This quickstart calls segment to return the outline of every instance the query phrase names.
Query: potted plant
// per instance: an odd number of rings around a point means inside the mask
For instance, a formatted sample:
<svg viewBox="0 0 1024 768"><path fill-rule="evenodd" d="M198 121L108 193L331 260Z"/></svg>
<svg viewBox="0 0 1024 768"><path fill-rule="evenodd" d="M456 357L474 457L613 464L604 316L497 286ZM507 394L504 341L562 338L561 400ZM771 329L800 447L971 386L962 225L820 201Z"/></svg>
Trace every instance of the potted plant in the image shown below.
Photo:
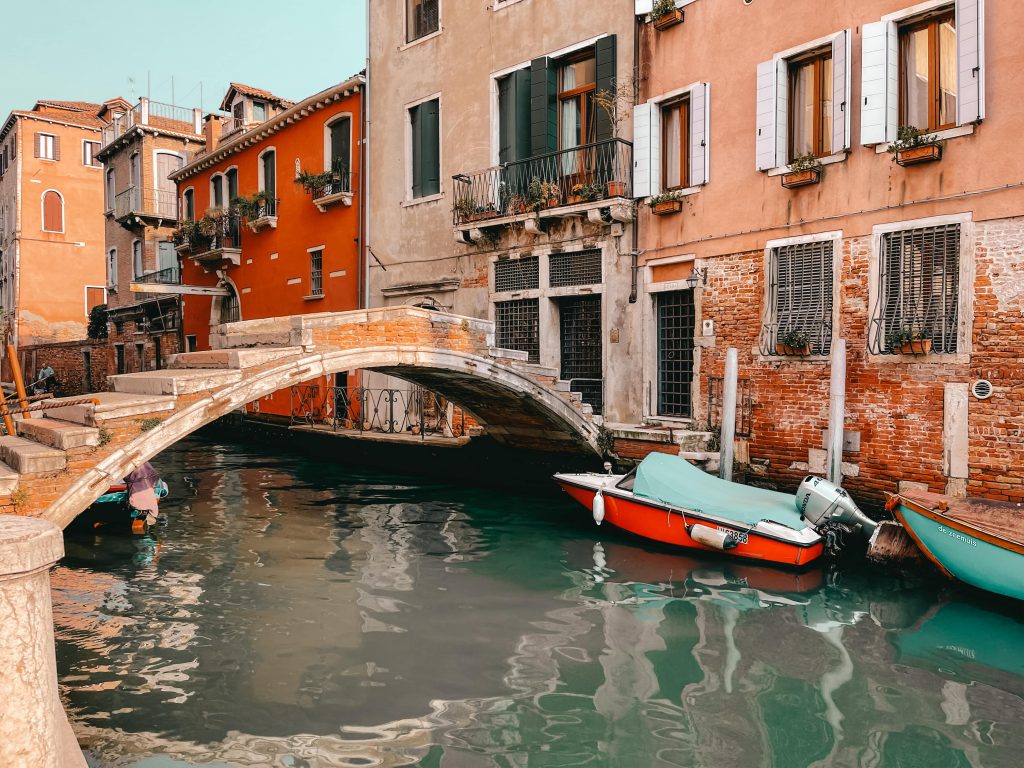
<svg viewBox="0 0 1024 768"><path fill-rule="evenodd" d="M912 165L940 160L942 156L942 144L934 134L923 133L913 126L901 126L898 130L898 134L896 140L890 143L887 151L893 155L893 159L898 165L905 166Z"/></svg>
<svg viewBox="0 0 1024 768"><path fill-rule="evenodd" d="M776 346L776 353L781 355L794 356L807 356L811 354L812 348L809 335L807 332L797 328L790 328L781 337L780 341Z"/></svg>
<svg viewBox="0 0 1024 768"><path fill-rule="evenodd" d="M822 171L822 163L812 152L793 158L789 165L789 171L782 176L782 187L787 188L795 188L819 183Z"/></svg>
<svg viewBox="0 0 1024 768"><path fill-rule="evenodd" d="M528 195L529 206L535 210L554 207L561 202L561 191L557 183L551 182L546 182L534 177L529 184Z"/></svg>
<svg viewBox="0 0 1024 768"><path fill-rule="evenodd" d="M604 190L601 185L596 184L576 183L570 189L570 194L566 202L569 204L594 201L602 198Z"/></svg>
<svg viewBox="0 0 1024 768"><path fill-rule="evenodd" d="M674 0L655 0L650 16L654 27L660 31L680 23L684 20L684 15L682 9L677 8Z"/></svg>
<svg viewBox="0 0 1024 768"><path fill-rule="evenodd" d="M667 215L679 212L682 208L682 197L676 192L666 192L647 199L647 203L650 207L654 215Z"/></svg>
<svg viewBox="0 0 1024 768"><path fill-rule="evenodd" d="M322 173L316 174L301 170L296 177L295 181L303 186L304 190L310 194L316 196L318 192L333 181L338 180L332 171L327 171Z"/></svg>
<svg viewBox="0 0 1024 768"><path fill-rule="evenodd" d="M897 351L903 354L925 355L931 351L932 340L925 330L907 328L893 330L889 335L887 343L889 351Z"/></svg>
<svg viewBox="0 0 1024 768"><path fill-rule="evenodd" d="M606 185L607 197L625 197L626 193L626 183L623 181L608 181Z"/></svg>
<svg viewBox="0 0 1024 768"><path fill-rule="evenodd" d="M508 198L505 205L505 209L508 215L519 215L527 212L528 208L528 202L525 196L518 194L511 194Z"/></svg>

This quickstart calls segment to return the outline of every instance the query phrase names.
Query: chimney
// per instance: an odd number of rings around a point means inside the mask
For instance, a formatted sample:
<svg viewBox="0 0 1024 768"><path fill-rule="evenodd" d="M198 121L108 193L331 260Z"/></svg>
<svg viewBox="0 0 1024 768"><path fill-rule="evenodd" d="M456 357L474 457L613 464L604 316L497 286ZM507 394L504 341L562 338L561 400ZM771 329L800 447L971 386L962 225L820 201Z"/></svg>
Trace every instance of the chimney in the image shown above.
<svg viewBox="0 0 1024 768"><path fill-rule="evenodd" d="M206 144L205 149L207 153L215 151L217 147L221 131L220 119L215 115L209 114L204 118L203 133Z"/></svg>

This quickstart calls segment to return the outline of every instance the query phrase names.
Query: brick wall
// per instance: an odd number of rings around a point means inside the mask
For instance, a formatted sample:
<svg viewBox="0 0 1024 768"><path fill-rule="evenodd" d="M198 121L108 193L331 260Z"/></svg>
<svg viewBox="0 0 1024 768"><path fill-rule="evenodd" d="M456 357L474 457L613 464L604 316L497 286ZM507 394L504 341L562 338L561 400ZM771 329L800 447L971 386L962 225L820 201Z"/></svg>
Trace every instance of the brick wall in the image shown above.
<svg viewBox="0 0 1024 768"><path fill-rule="evenodd" d="M130 373L151 370L155 370L159 367L167 367L168 356L182 351L178 331L172 330L162 333L140 332L135 321L127 320L121 324L120 332L116 323L109 323L108 349L104 352L108 358L108 365L111 374L117 373L116 350L119 345L124 347L124 373ZM160 360L157 360L157 338L159 338Z"/></svg>
<svg viewBox="0 0 1024 768"><path fill-rule="evenodd" d="M26 346L18 349L26 384L36 379L37 371L48 364L55 370L58 395L65 396L77 395L106 389L106 377L109 373L108 366L107 347L105 341L88 340ZM89 369L88 376L85 368L86 352L89 359Z"/></svg>

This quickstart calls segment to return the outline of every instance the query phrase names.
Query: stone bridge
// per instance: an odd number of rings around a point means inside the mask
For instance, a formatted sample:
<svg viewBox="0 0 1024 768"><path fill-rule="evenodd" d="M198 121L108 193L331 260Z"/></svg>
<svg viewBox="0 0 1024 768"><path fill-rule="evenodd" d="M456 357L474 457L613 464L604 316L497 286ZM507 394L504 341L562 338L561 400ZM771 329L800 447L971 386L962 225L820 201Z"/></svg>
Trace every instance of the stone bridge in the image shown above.
<svg viewBox="0 0 1024 768"><path fill-rule="evenodd" d="M18 436L0 436L0 511L42 517L65 527L113 483L118 483L128 472L204 425L270 393L338 371L372 370L395 375L441 394L473 415L497 441L531 449L596 452L597 430L588 406L551 369L527 363L525 353L495 348L492 322L408 307L399 307L238 322L218 327L210 340L214 350L175 355L165 370L111 376L112 391L95 394L98 404L70 404L45 410L45 416L17 421Z"/></svg>

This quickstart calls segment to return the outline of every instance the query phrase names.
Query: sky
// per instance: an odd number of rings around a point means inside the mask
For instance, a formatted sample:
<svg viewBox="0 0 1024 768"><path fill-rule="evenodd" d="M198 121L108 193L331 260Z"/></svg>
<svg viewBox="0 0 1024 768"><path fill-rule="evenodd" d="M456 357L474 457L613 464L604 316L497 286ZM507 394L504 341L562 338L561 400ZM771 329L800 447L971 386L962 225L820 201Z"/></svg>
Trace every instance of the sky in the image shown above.
<svg viewBox="0 0 1024 768"><path fill-rule="evenodd" d="M36 2L4 2L4 39L0 49L0 71L4 76L0 94L0 121L13 109L30 109L37 99L99 101L121 96L133 102L148 94L151 100L216 111L230 81L267 89L286 99L299 100L346 79L365 67L365 0L52 0Z"/></svg>

